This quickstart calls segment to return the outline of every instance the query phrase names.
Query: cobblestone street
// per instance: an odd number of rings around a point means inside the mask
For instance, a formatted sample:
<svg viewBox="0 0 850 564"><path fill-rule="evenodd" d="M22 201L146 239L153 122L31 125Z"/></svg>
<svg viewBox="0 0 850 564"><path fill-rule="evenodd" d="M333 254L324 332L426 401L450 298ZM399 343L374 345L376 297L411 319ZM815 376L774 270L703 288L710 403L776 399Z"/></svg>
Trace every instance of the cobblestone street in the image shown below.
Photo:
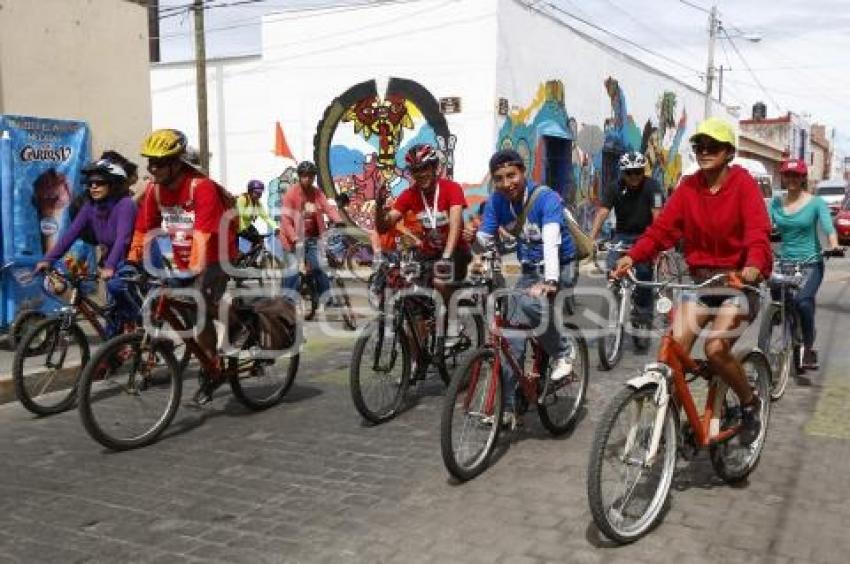
<svg viewBox="0 0 850 564"><path fill-rule="evenodd" d="M850 422L846 415L850 389L845 331L849 331L847 269L840 263L830 263L817 308L822 369L808 385L792 382L783 400L775 405L762 462L745 486L731 489L716 478L704 453L693 463L680 463L666 517L657 529L633 545L617 548L598 536L586 500L586 466L594 428L607 401L647 358L627 350L620 367L610 373L596 371L596 349L591 347L591 384L586 416L572 436L553 440L530 413L524 430L502 436L502 446L484 475L462 485L450 480L439 455L439 420L443 386L431 379L411 391L412 407L394 420L377 427L364 426L352 405L347 382L353 341L309 336L295 387L280 406L261 413L248 413L222 388L212 406L201 413L182 408L171 427L154 446L118 454L105 451L85 434L75 411L37 420L14 402L0 408L0 562L173 562L188 561L261 562L479 562L483 563L588 562L845 562L850 542L844 526L850 519L850 489L846 470L850 465Z"/></svg>

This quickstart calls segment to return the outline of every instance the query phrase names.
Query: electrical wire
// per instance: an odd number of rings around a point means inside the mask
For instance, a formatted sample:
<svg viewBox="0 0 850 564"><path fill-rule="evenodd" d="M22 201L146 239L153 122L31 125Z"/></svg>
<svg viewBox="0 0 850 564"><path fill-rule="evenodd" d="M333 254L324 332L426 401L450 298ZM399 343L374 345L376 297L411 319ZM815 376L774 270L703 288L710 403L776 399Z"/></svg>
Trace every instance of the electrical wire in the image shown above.
<svg viewBox="0 0 850 564"><path fill-rule="evenodd" d="M697 10L701 11L705 13L709 13L712 11L711 10L699 5L693 3L686 0L679 0L680 3Z"/></svg>
<svg viewBox="0 0 850 564"><path fill-rule="evenodd" d="M753 79L768 99L774 106L779 113L783 112L781 107L761 82L737 46L728 33L725 27L721 27L721 31Z"/></svg>

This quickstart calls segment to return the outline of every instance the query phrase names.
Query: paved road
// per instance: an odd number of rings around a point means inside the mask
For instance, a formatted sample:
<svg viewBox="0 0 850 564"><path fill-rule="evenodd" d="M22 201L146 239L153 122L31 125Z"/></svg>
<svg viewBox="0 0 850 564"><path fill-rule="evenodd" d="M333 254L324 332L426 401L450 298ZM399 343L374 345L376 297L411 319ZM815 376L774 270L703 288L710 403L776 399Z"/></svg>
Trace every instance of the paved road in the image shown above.
<svg viewBox="0 0 850 564"><path fill-rule="evenodd" d="M297 383L283 405L263 413L247 413L224 391L203 414L182 409L170 431L155 446L120 454L105 452L84 433L75 412L37 420L14 403L0 407L0 562L474 562L491 563L578 562L845 562L850 543L845 524L850 520L850 418L846 417L850 398L848 331L848 267L836 263L822 292L819 321L822 370L808 385L792 384L784 400L776 405L763 460L747 485L733 489L715 479L706 457L681 465L668 514L659 528L635 545L618 548L600 539L590 517L585 494L586 464L594 427L607 400L646 359L627 352L621 367L613 373L592 371L587 415L570 438L552 439L531 416L525 430L512 435L489 470L462 486L449 479L439 455L439 414L442 385L427 381L415 390L413 405L400 417L380 427L364 426L351 405L347 383L351 340L310 337Z"/></svg>

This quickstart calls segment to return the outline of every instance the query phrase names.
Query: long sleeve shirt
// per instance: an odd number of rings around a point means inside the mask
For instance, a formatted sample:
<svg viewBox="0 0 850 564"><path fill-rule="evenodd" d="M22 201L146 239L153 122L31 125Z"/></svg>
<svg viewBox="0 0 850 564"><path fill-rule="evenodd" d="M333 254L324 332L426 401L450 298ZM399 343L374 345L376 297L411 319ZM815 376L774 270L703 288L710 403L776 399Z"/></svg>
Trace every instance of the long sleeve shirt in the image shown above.
<svg viewBox="0 0 850 564"><path fill-rule="evenodd" d="M62 235L57 243L45 256L45 260L53 261L64 255L86 227L90 227L98 244L105 246L107 250L104 262L104 267L114 269L127 255L133 232L133 227L136 216L136 206L131 197L127 196L119 199L111 198L99 202L89 201L84 204L68 228Z"/></svg>
<svg viewBox="0 0 850 564"><path fill-rule="evenodd" d="M239 217L239 222L238 231L242 232L254 223L258 218L264 221L271 230L278 229L278 224L271 218L262 203L254 203L248 194L242 194L236 200L236 204Z"/></svg>
<svg viewBox="0 0 850 564"><path fill-rule="evenodd" d="M305 204L312 204L315 208L314 214L319 215L323 213L334 223L340 223L342 220L336 207L332 205L321 190L315 186L310 197L305 194L300 184L296 184L288 189L281 201L281 227L280 238L283 248L287 250L292 250L297 240L303 240L305 227ZM327 227L321 217L317 217L316 226L320 236Z"/></svg>
<svg viewBox="0 0 850 564"><path fill-rule="evenodd" d="M684 238L684 258L690 269L703 268L737 270L749 266L756 267L765 278L772 271L772 252L769 239L770 223L762 195L755 181L745 169L733 164L724 182L716 194L711 193L701 172L683 178L658 217L628 253L635 263L645 262L652 259L661 251L673 246L680 238Z"/></svg>

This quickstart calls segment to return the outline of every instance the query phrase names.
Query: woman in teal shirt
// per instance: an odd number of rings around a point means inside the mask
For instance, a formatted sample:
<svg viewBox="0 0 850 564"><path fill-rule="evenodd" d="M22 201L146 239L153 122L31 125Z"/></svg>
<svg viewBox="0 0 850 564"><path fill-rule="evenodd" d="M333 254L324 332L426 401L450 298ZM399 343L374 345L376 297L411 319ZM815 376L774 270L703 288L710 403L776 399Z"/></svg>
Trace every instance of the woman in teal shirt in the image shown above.
<svg viewBox="0 0 850 564"><path fill-rule="evenodd" d="M796 298L796 304L801 320L801 330L804 348L802 367L809 369L818 369L817 354L813 347L815 338L815 297L824 276L824 268L817 228L819 224L827 236L831 251L840 249L836 233L828 207L823 199L804 190L808 171L805 162L800 160L784 160L781 166L782 185L787 191L785 198L775 197L772 201L769 210L771 221L782 237L780 256L782 260L808 263L803 267L804 280Z"/></svg>

